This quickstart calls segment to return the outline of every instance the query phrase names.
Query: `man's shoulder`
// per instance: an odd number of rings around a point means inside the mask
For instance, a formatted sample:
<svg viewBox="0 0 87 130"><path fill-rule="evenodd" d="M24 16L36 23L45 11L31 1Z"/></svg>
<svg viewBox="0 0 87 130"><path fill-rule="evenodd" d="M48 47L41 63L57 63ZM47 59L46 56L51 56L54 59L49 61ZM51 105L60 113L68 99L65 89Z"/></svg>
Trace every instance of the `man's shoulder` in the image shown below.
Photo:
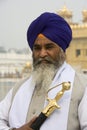
<svg viewBox="0 0 87 130"><path fill-rule="evenodd" d="M81 72L76 72L76 74L78 77L87 79L87 75Z"/></svg>
<svg viewBox="0 0 87 130"><path fill-rule="evenodd" d="M28 77L25 77L21 79L15 84L14 88L17 87L19 87L24 83L30 78L30 76L26 76Z"/></svg>
<svg viewBox="0 0 87 130"><path fill-rule="evenodd" d="M76 77L80 82L85 84L86 86L87 84L87 75L85 75L85 74L80 72L76 72Z"/></svg>
<svg viewBox="0 0 87 130"><path fill-rule="evenodd" d="M16 93L19 89L30 77L31 76L26 76L28 77L25 77L20 80L14 85L12 95L12 101Z"/></svg>

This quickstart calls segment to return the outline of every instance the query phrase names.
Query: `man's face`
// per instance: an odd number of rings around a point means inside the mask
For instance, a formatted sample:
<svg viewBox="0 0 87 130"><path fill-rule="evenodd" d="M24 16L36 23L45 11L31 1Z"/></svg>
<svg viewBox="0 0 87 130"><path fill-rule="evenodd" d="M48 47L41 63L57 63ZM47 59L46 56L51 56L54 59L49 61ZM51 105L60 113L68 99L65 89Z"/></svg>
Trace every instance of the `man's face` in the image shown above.
<svg viewBox="0 0 87 130"><path fill-rule="evenodd" d="M59 56L61 52L61 50L59 46L55 43L44 36L45 37L39 37L39 35L35 41L33 48L33 65L36 66L42 64L52 64L57 65L59 60L60 60L59 57Z"/></svg>

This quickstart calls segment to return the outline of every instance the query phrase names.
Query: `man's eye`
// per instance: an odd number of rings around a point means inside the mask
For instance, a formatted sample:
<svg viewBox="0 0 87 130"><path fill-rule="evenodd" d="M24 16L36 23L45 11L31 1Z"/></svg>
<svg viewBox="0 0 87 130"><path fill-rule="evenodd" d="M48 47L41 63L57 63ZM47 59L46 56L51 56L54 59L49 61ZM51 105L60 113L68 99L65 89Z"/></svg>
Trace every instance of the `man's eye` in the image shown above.
<svg viewBox="0 0 87 130"><path fill-rule="evenodd" d="M52 46L46 46L46 49L52 49L54 47Z"/></svg>
<svg viewBox="0 0 87 130"><path fill-rule="evenodd" d="M40 50L42 48L38 46L34 46L33 49L36 50Z"/></svg>

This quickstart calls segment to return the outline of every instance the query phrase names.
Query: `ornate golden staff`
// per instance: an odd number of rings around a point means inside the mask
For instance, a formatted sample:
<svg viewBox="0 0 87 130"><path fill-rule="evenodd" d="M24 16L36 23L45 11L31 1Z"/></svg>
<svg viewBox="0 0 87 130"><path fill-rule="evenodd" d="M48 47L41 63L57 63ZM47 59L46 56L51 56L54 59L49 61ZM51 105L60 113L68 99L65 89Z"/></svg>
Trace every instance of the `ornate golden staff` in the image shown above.
<svg viewBox="0 0 87 130"><path fill-rule="evenodd" d="M47 95L48 93L48 92L57 87L61 85L62 85L62 89L57 93L54 99L52 99L48 98L48 95L47 96L47 100L49 103L48 104L36 119L32 125L31 126L32 129L35 130L39 130L41 125L42 125L47 118L48 117L51 115L51 112L52 114L55 109L60 109L60 107L57 103L57 102L63 95L66 90L69 90L71 85L70 82L64 82L60 84L55 86L54 87L49 89L47 92Z"/></svg>

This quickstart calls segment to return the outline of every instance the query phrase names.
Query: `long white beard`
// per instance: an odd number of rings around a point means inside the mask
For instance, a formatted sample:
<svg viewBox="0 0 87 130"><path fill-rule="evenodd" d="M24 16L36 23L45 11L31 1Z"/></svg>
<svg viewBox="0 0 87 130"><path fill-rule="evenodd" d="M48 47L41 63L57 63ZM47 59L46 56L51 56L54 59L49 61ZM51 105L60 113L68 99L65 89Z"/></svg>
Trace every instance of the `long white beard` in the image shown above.
<svg viewBox="0 0 87 130"><path fill-rule="evenodd" d="M45 91L49 88L50 84L51 84L56 72L55 66L51 64L47 65L48 64L42 64L40 65L36 68L35 69L32 74L33 78L33 79L35 83L39 90L41 87L43 87Z"/></svg>
<svg viewBox="0 0 87 130"><path fill-rule="evenodd" d="M52 81L57 71L61 66L64 62L65 60L66 55L65 55L64 51L60 48L60 51L57 55L57 56L56 60L54 60L50 57L48 56L43 58L39 57L38 59L35 59L34 55L33 58L33 65L34 69L32 74L33 76L34 81L36 84L36 85L38 88L39 89L42 87L45 89L49 88L51 83L52 83ZM44 60L48 63L43 63L43 61Z"/></svg>

